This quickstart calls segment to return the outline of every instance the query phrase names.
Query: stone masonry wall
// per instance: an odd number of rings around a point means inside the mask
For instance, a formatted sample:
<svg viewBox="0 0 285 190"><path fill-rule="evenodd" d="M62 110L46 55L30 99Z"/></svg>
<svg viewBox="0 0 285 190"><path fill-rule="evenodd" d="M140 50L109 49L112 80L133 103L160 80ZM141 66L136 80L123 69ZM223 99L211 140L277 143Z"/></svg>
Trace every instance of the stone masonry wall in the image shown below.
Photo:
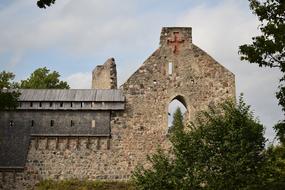
<svg viewBox="0 0 285 190"><path fill-rule="evenodd" d="M92 75L92 89L117 89L117 74L115 60L114 58L109 58L103 65L99 65L93 70Z"/></svg>
<svg viewBox="0 0 285 190"><path fill-rule="evenodd" d="M121 87L126 97L126 106L125 111L119 112L113 112L111 118L111 139L101 139L102 145L100 149L97 148L98 139L92 139L91 147L86 149L86 139L80 139L79 149L76 148L77 140L73 138L70 142L71 145L69 149L66 148L66 140L62 139L60 147L57 151L55 147L55 140L50 140L49 149L46 149L46 140L44 139L39 142L39 149L35 149L35 140L31 142L26 168L24 173L17 175L16 183L10 183L16 185L19 190L23 187L30 187L38 181L42 179L60 179L75 178L118 180L128 179L135 167L139 164L147 166L146 155L151 154L156 151L159 146L166 149L170 146L167 134L168 128L167 124L168 120L167 116L169 103L175 99L181 101L187 109L186 116L188 120L193 120L198 112L207 108L208 104L216 104L230 98L235 99L235 86L234 75L211 57L192 43L192 34L191 28L163 28L161 35L160 48L155 51L131 77ZM12 174L5 180L13 180Z"/></svg>
<svg viewBox="0 0 285 190"><path fill-rule="evenodd" d="M129 152L134 155L136 164L148 164L143 156L154 152L158 146L167 149L169 146L169 141L167 137L168 125L168 107L170 102L175 99L184 104L187 109L186 116L188 120L193 120L198 112L202 110L207 109L208 105L220 103L229 98L235 99L235 86L234 75L211 57L192 43L191 28L163 28L161 36L160 48L155 51L131 77L127 81L122 87L126 96L126 108L125 113L127 117L125 121L127 130L127 137L122 138L124 142L129 144Z"/></svg>
<svg viewBox="0 0 285 190"><path fill-rule="evenodd" d="M90 137L89 139L81 137L79 138L60 138L58 139L49 137L51 138L40 138L36 140L35 137L31 142L28 157L24 172L0 172L0 189L10 190L15 189L24 190L33 188L35 184L44 179L51 179L56 180L69 179L73 178L95 180L93 179L106 180L106 179L113 180L119 179L121 180L130 178L128 170L129 164L126 159L122 159L119 151L120 147L112 142L110 138L102 138Z"/></svg>

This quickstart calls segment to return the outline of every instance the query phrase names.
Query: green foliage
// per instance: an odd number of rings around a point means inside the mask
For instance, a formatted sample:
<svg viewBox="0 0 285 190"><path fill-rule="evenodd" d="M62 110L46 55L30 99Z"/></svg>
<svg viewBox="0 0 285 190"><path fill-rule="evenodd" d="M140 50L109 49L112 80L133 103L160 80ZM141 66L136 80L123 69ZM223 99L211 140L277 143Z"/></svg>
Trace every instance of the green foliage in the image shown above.
<svg viewBox="0 0 285 190"><path fill-rule="evenodd" d="M173 123L180 123L178 129L173 132L170 138L172 145L172 155L168 155L160 151L149 158L152 167L147 169L140 166L135 171L133 177L135 183L140 190L155 189L177 189L182 190L191 189L195 190L202 189L210 190L239 189L252 189L260 184L263 179L260 173L266 162L265 156L263 154L265 142L263 135L264 127L255 120L248 106L241 99L237 105L229 101L216 108L212 108L208 111L200 115L196 123L189 126L191 130L183 129L182 122L173 120Z"/></svg>
<svg viewBox="0 0 285 190"><path fill-rule="evenodd" d="M173 118L172 125L171 127L175 129L179 129L183 128L183 116L180 108L178 107L176 111L174 113Z"/></svg>
<svg viewBox="0 0 285 190"><path fill-rule="evenodd" d="M274 128L277 133L277 135L276 135L278 139L283 146L285 146L285 122L283 121L280 122L274 126Z"/></svg>
<svg viewBox="0 0 285 190"><path fill-rule="evenodd" d="M17 88L18 84L14 82L13 81L15 77L14 73L3 71L0 73L0 110L13 109L14 109L18 106L18 102L17 101L20 94L19 92L15 91L9 91L3 89Z"/></svg>
<svg viewBox="0 0 285 190"><path fill-rule="evenodd" d="M263 178L262 184L260 185L261 189L266 190L270 190L274 189L275 190L283 190L285 186L285 147L279 145L275 146L271 145L265 152L266 160L266 164L262 172L263 173L260 173Z"/></svg>
<svg viewBox="0 0 285 190"><path fill-rule="evenodd" d="M18 84L14 82L13 81L15 77L15 75L11 72L2 71L0 74L0 89L4 89L17 88L18 86Z"/></svg>
<svg viewBox="0 0 285 190"><path fill-rule="evenodd" d="M13 109L15 109L18 105L18 99L20 95L20 93L14 90L12 91L6 90L9 89L27 88L40 89L68 89L70 88L67 82L61 81L59 79L60 76L59 73L55 71L51 72L45 66L44 68L40 68L34 71L28 79L24 80L23 80L19 83L14 82L15 75L14 74L10 72L2 71L0 74L0 110Z"/></svg>
<svg viewBox="0 0 285 190"><path fill-rule="evenodd" d="M42 181L38 184L36 185L35 190L134 190L134 188L132 184L128 182L122 182L102 181L95 181L85 180L71 179L69 180L60 181L46 180Z"/></svg>
<svg viewBox="0 0 285 190"><path fill-rule="evenodd" d="M20 82L20 88L27 89L68 89L70 88L66 81L60 81L59 78L60 77L59 73L55 71L51 72L50 71L50 70L45 67L37 69L30 75L30 77L29 78Z"/></svg>
<svg viewBox="0 0 285 190"><path fill-rule="evenodd" d="M282 107L282 109L285 113L285 86L281 84L280 86L279 84L279 90L276 94L276 96L279 101L279 105L283 106ZM282 80L283 82L284 80L284 76Z"/></svg>
<svg viewBox="0 0 285 190"><path fill-rule="evenodd" d="M250 4L250 7L253 12L257 16L261 23L260 27L261 35L252 38L252 44L242 45L239 52L241 55L241 60L246 60L252 63L257 63L260 67L264 66L269 67L275 67L279 69L283 73L283 77L280 80L279 90L276 94L276 96L279 101L279 105L281 105L284 112L285 112L285 88L284 84L285 80L285 0L267 0L263 1L253 0L249 0ZM274 127L277 131L278 137L280 140L280 135L284 137L285 133L281 134L282 131L285 132L285 121L281 121L282 125L278 124Z"/></svg>
<svg viewBox="0 0 285 190"><path fill-rule="evenodd" d="M184 127L183 124L183 116L180 108L178 107L176 111L174 112L173 117L172 125L169 127L169 131L168 131L170 135L174 130L179 130Z"/></svg>
<svg viewBox="0 0 285 190"><path fill-rule="evenodd" d="M175 181L177 180L175 176L174 165L173 160L168 157L162 150L157 150L159 151L155 154L147 157L148 161L152 164L152 169L146 169L139 165L133 173L133 181L134 181L136 185L138 190L161 190L176 189L176 183Z"/></svg>
<svg viewBox="0 0 285 190"><path fill-rule="evenodd" d="M45 9L47 5L48 7L55 3L56 0L38 0L37 2L37 6L40 8L44 8Z"/></svg>
<svg viewBox="0 0 285 190"><path fill-rule="evenodd" d="M252 9L253 13L257 15L261 23L260 27L261 35L253 38L252 44L240 46L241 59L249 61L251 63L256 63L260 66L278 67L283 72L285 72L285 10L285 4L284 0L267 0L262 3L257 0L250 0L250 8Z"/></svg>
<svg viewBox="0 0 285 190"><path fill-rule="evenodd" d="M20 93L15 91L13 92L2 92L0 89L0 110L15 109L17 106L18 108L18 98L20 95Z"/></svg>

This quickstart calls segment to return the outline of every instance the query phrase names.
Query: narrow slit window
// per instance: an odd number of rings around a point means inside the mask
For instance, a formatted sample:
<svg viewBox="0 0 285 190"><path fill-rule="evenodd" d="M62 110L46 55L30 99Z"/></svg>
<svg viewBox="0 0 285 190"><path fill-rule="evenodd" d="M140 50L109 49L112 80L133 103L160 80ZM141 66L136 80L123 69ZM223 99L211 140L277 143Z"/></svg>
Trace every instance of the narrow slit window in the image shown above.
<svg viewBox="0 0 285 190"><path fill-rule="evenodd" d="M71 120L70 125L71 127L74 126L74 122L75 121Z"/></svg>
<svg viewBox="0 0 285 190"><path fill-rule="evenodd" d="M33 102L30 102L30 107L33 107Z"/></svg>
<svg viewBox="0 0 285 190"><path fill-rule="evenodd" d="M31 125L33 128L34 124L34 120L31 120Z"/></svg>
<svg viewBox="0 0 285 190"><path fill-rule="evenodd" d="M42 102L39 102L39 107L42 107Z"/></svg>
<svg viewBox="0 0 285 190"><path fill-rule="evenodd" d="M171 75L172 75L173 71L173 63L171 62L169 62L168 67L168 74Z"/></svg>
<svg viewBox="0 0 285 190"><path fill-rule="evenodd" d="M60 102L60 107L63 107L63 102Z"/></svg>
<svg viewBox="0 0 285 190"><path fill-rule="evenodd" d="M73 107L73 102L70 102L70 107Z"/></svg>
<svg viewBox="0 0 285 190"><path fill-rule="evenodd" d="M9 126L12 127L14 126L14 121L12 120L9 121Z"/></svg>
<svg viewBox="0 0 285 190"><path fill-rule="evenodd" d="M54 120L51 120L50 122L50 126L54 126Z"/></svg>
<svg viewBox="0 0 285 190"><path fill-rule="evenodd" d="M94 120L92 120L92 128L95 128L96 126L96 121Z"/></svg>

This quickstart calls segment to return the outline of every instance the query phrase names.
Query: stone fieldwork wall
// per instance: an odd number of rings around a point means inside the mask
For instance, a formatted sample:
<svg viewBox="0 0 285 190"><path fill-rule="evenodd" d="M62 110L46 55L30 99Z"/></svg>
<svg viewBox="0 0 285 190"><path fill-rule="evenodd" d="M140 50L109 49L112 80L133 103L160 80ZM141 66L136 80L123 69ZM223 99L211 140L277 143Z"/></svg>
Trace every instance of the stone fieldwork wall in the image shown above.
<svg viewBox="0 0 285 190"><path fill-rule="evenodd" d="M60 138L58 139L50 137L48 138L33 138L31 142L24 172L10 171L0 173L0 189L10 190L13 189L32 189L36 183L44 179L49 179L58 180L75 178L82 179L98 179L103 180L107 179L112 180L121 179L129 179L129 174L128 169L129 163L122 159L118 150L118 144L113 144L110 138L102 137L94 137L86 138L82 137L76 138Z"/></svg>
<svg viewBox="0 0 285 190"><path fill-rule="evenodd" d="M168 128L168 107L170 102L175 99L181 102L187 109L186 116L188 120L193 120L198 112L205 109L211 104L216 104L230 98L235 98L235 86L234 75L229 71L219 64L211 57L192 43L192 39L191 28L163 28L160 41L160 48L155 51L131 77L121 87L126 97L126 107L124 111L118 112L113 112L111 116L111 138L91 138L90 147L86 147L86 139L80 138L78 146L76 139L70 139L70 148L66 148L66 140L61 138L59 148L55 149L55 140L49 140L49 148L46 149L46 139L40 140L38 150L35 149L35 140L32 140L30 147L25 171L16 175L15 183L9 183L16 185L18 189L24 189L24 187L31 187L38 181L44 179L65 179L72 178L120 180L128 180L134 168L139 164L148 165L146 161L146 155L151 154L156 151L158 146L167 149L170 145L167 134ZM13 174L7 174L5 181L13 181ZM100 146L97 145L100 140Z"/></svg>
<svg viewBox="0 0 285 190"><path fill-rule="evenodd" d="M92 72L92 89L117 89L117 74L115 60L114 58L110 58L102 65L98 65Z"/></svg>
<svg viewBox="0 0 285 190"><path fill-rule="evenodd" d="M134 164L146 164L145 155L153 153L159 146L164 149L169 148L169 141L167 136L168 128L168 108L172 100L176 99L182 103L187 109L185 117L189 120L194 120L195 116L199 111L207 109L208 105L214 105L220 103L229 98L235 99L235 84L234 75L224 67L218 63L211 57L192 43L191 28L163 28L161 35L160 48L155 51L143 64L121 87L126 95L126 109L124 113L126 116L124 120L126 129L122 134L122 141L129 146L125 147L134 157Z"/></svg>

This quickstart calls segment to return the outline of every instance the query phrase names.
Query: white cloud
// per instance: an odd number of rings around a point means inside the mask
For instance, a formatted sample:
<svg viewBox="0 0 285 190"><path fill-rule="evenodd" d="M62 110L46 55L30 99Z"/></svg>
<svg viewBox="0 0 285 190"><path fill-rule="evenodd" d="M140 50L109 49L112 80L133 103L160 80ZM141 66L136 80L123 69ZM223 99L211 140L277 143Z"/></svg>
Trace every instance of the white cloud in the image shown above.
<svg viewBox="0 0 285 190"><path fill-rule="evenodd" d="M67 81L67 82L73 90L74 89L90 89L91 87L91 73L84 73L78 72L80 73L76 73L69 76L62 80Z"/></svg>
<svg viewBox="0 0 285 190"><path fill-rule="evenodd" d="M278 84L278 79L281 73L277 70L260 68L256 65L240 61L238 53L238 47L243 44L251 42L251 38L259 34L258 27L258 21L256 17L252 15L250 10L244 8L247 2L230 1L223 1L218 5L214 7L209 7L205 5L199 6L193 9L186 11L181 17L178 24L182 26L193 26L193 42L203 49L207 52L223 65L225 66L235 74L236 78L237 96L242 92L244 92L247 103L250 104L255 111L256 116L259 116L261 122L267 126L266 136L272 139L274 135L272 128L272 125L282 118L282 115L280 109L277 105L275 94Z"/></svg>
<svg viewBox="0 0 285 190"><path fill-rule="evenodd" d="M35 49L54 47L65 50L71 53L90 53L105 50L115 44L124 41L131 41L132 35L136 35L133 31L138 28L137 23L134 17L130 16L134 7L132 1L126 0L123 4L119 1L114 0L104 1L97 0L91 1L86 0L74 1L59 1L51 8L47 10L40 10L26 6L23 1L13 4L0 13L0 22L4 27L1 28L0 44L0 49L20 50ZM26 8L31 11L27 16L19 17L19 10ZM12 20L13 16L18 20Z"/></svg>
<svg viewBox="0 0 285 190"><path fill-rule="evenodd" d="M247 1L222 0L215 6L199 2L199 6L189 6L189 9L181 8L181 12L165 11L150 11L142 10L137 1L129 0L120 1L116 0L87 0L75 1L71 0L59 1L51 8L44 10L36 8L34 1L17 0L0 10L1 33L0 38L0 52L12 52L13 56L9 63L17 64L26 56L25 52L38 50L47 51L51 48L61 50L65 56L75 56L82 57L111 53L107 55L116 57L120 85L146 59L149 54L157 48L161 26L173 26L176 22L178 26L191 26L193 30L193 42L207 52L236 75L237 93L244 92L247 101L256 111L256 115L260 115L260 120L268 126L272 125L280 119L282 115L274 95L277 88L279 72L272 69L261 69L256 66L241 62L237 53L239 45L250 42L251 37L258 34L258 21L249 9ZM91 74L68 70L72 75L64 77L73 88L91 88ZM68 68L68 63L61 63L61 68ZM95 65L104 63L96 59ZM154 5L146 1L144 2L148 5ZM267 136L273 136L268 131Z"/></svg>

